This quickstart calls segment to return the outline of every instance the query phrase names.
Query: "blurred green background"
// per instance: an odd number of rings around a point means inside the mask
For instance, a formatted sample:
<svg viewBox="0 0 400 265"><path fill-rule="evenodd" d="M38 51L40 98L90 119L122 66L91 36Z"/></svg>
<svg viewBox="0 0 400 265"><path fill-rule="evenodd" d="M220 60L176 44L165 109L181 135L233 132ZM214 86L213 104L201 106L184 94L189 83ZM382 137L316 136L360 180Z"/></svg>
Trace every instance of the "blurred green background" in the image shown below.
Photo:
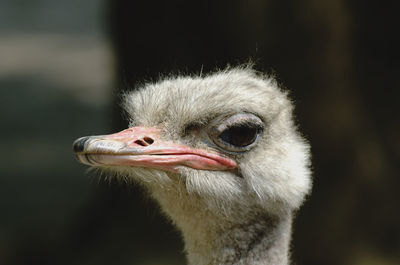
<svg viewBox="0 0 400 265"><path fill-rule="evenodd" d="M398 14L399 4L395 1L326 0L284 1L274 0L226 1L150 1L96 0L74 1L50 0L1 0L0 5L0 111L1 115L0 240L0 265L57 264L185 264L183 245L177 232L159 213L156 206L143 196L137 187L102 180L74 160L71 150L72 141L80 136L110 133L125 127L118 105L118 93L127 89L134 89L137 83L157 78L160 73L179 72L184 73L203 72L253 60L259 70L274 74L296 101L296 114L302 131L312 145L314 180L313 193L298 215L295 223L292 247L294 264L302 265L335 264L363 265L400 265L400 172L399 73L400 46Z"/></svg>

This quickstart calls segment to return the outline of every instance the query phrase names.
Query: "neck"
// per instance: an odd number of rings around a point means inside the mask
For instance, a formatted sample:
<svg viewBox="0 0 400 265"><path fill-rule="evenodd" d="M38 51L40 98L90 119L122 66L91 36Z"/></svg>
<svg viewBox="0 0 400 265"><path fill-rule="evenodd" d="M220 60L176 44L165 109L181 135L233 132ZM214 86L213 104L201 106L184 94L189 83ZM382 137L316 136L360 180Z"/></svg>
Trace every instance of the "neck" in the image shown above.
<svg viewBox="0 0 400 265"><path fill-rule="evenodd" d="M180 198L166 194L165 192L159 193L156 192L152 194L160 204L161 207L181 231L183 235L188 261L190 265L230 264L243 264L256 265L260 264L288 265L288 248L290 239L291 227L291 213L277 217L264 213L255 213L251 211L245 214L246 218L235 218L240 221L232 222L229 217L223 217L216 215L213 211L207 210L206 206L196 198L192 196L184 195L180 194Z"/></svg>
<svg viewBox="0 0 400 265"><path fill-rule="evenodd" d="M265 264L284 265L288 264L288 248L290 237L291 222L288 218L284 220L280 219L272 220L267 217L264 219L259 219L240 224L233 224L232 226L220 231L211 231L207 237L193 237L193 232L189 229L182 229L184 237L189 263L194 265L207 264Z"/></svg>

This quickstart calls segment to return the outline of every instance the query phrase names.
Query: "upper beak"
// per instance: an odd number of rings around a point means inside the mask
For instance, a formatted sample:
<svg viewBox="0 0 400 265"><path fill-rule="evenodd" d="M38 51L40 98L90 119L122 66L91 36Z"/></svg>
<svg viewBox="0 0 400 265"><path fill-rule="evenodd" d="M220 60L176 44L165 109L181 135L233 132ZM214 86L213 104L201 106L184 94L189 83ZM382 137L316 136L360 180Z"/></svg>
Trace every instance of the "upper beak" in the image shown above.
<svg viewBox="0 0 400 265"><path fill-rule="evenodd" d="M79 161L82 163L93 166L127 166L153 168L167 171L176 172L178 166L187 166L195 169L212 170L229 170L237 167L236 162L215 152L192 148L188 146L160 140L160 130L152 127L133 127L114 134L98 136L88 136L77 139L73 144L73 149Z"/></svg>

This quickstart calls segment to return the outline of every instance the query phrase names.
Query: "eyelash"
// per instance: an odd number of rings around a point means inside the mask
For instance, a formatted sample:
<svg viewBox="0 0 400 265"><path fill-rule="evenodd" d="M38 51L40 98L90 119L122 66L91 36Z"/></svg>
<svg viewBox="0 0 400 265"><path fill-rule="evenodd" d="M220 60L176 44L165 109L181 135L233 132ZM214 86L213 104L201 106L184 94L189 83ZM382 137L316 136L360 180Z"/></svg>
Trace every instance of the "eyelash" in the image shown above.
<svg viewBox="0 0 400 265"><path fill-rule="evenodd" d="M241 152L246 151L253 147L264 128L262 120L257 116L252 114L244 113L232 116L227 119L220 125L212 128L212 130L209 134L214 143L225 150L230 151L237 152Z"/></svg>

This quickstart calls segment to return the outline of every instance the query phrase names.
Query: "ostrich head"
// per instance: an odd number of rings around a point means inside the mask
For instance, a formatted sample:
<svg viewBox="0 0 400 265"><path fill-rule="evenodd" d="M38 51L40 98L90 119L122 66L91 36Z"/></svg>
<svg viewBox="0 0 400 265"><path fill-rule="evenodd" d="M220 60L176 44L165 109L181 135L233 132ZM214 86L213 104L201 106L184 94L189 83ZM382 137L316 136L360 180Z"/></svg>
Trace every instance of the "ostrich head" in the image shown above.
<svg viewBox="0 0 400 265"><path fill-rule="evenodd" d="M296 130L292 116L292 104L273 79L259 75L251 69L241 69L232 69L215 73L205 77L177 77L146 85L142 89L125 95L124 107L130 118L130 128L115 134L100 136L83 137L75 141L74 150L80 162L140 182L183 233L189 261L194 264L221 264L236 259L238 255L229 255L228 241L241 242L232 249L243 252L250 251L246 244L263 231L269 235L269 241L275 241L286 254L290 233L291 213L300 206L311 185L309 167L309 147ZM286 259L281 256L279 263L284 264Z"/></svg>

